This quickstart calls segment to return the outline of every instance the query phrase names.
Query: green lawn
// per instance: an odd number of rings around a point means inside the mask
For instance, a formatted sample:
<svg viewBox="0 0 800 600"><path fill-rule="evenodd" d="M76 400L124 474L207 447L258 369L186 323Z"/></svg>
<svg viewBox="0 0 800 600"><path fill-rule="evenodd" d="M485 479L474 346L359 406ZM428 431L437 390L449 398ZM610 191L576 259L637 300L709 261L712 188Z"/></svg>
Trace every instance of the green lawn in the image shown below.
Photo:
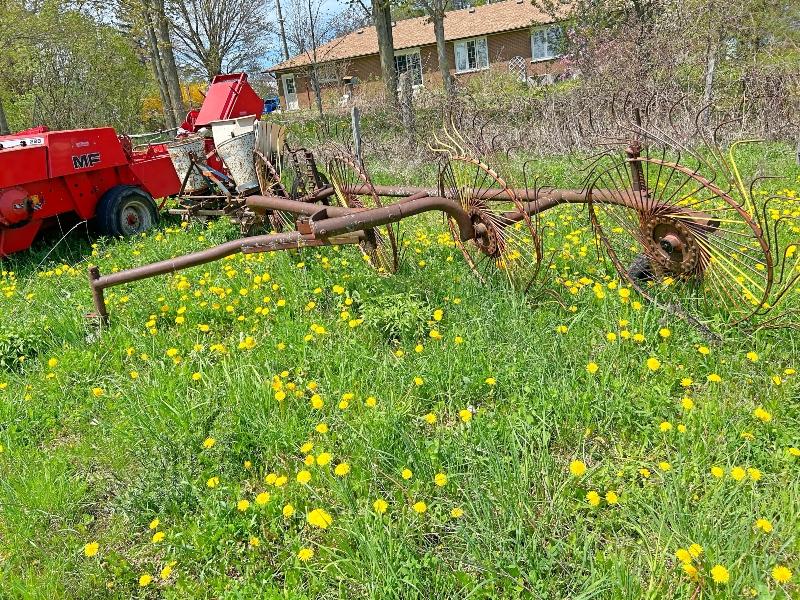
<svg viewBox="0 0 800 600"><path fill-rule="evenodd" d="M663 598L798 597L800 576L800 351L795 331L724 329L722 344L635 297L624 298L611 266L599 259L585 208L571 206L548 213L548 247L556 253L546 289L559 294L524 298L498 284L480 285L471 275L438 216L403 222L404 266L392 278L376 275L353 247L231 257L169 278L152 279L108 291L112 325L101 331L82 316L92 308L85 270L94 263L105 273L233 239L237 232L225 221L183 228L173 221L136 240L94 240L75 235L42 265L43 246L5 261L0 279L0 596L44 598L150 597L299 598ZM409 181L410 175L374 166L376 181ZM800 178L786 161L790 189L800 192ZM772 576L777 565L794 572L786 584ZM549 161L555 179L566 177L564 163Z"/></svg>

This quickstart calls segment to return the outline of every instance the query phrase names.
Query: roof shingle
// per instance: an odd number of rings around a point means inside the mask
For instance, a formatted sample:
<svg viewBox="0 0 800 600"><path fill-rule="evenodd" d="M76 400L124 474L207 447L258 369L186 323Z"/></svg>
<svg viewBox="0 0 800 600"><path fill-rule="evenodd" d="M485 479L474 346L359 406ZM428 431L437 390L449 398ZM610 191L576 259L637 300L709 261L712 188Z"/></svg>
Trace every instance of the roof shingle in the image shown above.
<svg viewBox="0 0 800 600"><path fill-rule="evenodd" d="M444 23L446 41L454 40L519 29L533 25L552 23L553 19L533 6L530 0L508 0L477 7L447 12ZM377 33L374 27L366 27L326 43L317 49L317 63L322 63L370 55L378 53ZM393 28L393 38L395 50L418 47L435 43L433 26L426 17L417 17L396 22ZM270 68L269 71L283 71L312 64L311 52L305 52Z"/></svg>

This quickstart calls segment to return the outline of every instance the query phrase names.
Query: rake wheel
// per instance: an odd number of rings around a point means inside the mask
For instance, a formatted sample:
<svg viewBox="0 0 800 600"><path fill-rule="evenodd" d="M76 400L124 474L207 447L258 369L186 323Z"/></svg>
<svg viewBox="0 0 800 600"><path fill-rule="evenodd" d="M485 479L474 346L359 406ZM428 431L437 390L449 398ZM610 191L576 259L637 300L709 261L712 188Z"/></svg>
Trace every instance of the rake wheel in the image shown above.
<svg viewBox="0 0 800 600"><path fill-rule="evenodd" d="M627 159L617 157L595 169L588 191L590 218L599 243L623 280L629 282L646 298L657 303L667 301L684 314L715 315L733 323L742 322L761 310L768 301L773 280L773 258L760 226L748 210L714 182L700 174L700 166L693 169L661 157L639 156L629 150Z"/></svg>
<svg viewBox="0 0 800 600"><path fill-rule="evenodd" d="M382 207L382 204L366 172L351 156L337 155L328 162L328 171L330 182L334 189L336 199L341 206L354 209L366 209ZM361 242L359 246L365 258L379 273L392 274L396 272L399 266L399 256L397 240L393 226L389 224L367 230L367 239Z"/></svg>
<svg viewBox="0 0 800 600"><path fill-rule="evenodd" d="M255 150L255 166L261 194L269 194L284 197L288 197L287 191L281 180L280 170L267 158L259 151ZM281 211L268 211L266 216L273 230L277 233L284 231L296 229L295 218L292 214Z"/></svg>
<svg viewBox="0 0 800 600"><path fill-rule="evenodd" d="M513 288L524 292L528 290L538 274L541 263L541 245L536 229L531 217L523 204L500 176L483 162L466 156L450 156L440 176L440 186L445 196L457 199L465 211L470 215L475 231L475 237L465 242L461 242L457 225L450 218L449 225L455 244L459 248L472 272L484 284L499 277Z"/></svg>

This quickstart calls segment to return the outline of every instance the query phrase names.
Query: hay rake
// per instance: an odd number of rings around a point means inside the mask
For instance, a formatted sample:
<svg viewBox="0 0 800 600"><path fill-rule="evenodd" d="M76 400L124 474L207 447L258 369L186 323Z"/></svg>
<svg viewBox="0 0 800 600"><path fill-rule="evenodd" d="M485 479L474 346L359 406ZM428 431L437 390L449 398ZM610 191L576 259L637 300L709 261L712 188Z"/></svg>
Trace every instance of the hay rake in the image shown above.
<svg viewBox="0 0 800 600"><path fill-rule="evenodd" d="M360 161L340 150L327 162L328 181L296 199L270 193L246 197L246 208L274 223L277 214L295 230L241 238L198 252L106 275L93 266L89 273L96 313L105 323L109 316L103 293L106 288L211 262L236 253L255 253L331 245L358 245L368 262L381 273L393 274L399 267L396 225L404 219L434 210L444 214L455 242L471 271L483 282L499 278L518 291L528 292L542 273L545 255L539 215L561 204L585 204L599 251L612 263L620 278L646 298L695 323L712 313L715 319L735 325L767 314L796 284L800 275L797 235L800 231L800 200L766 195L757 190L763 177L746 186L735 160L736 148L744 142L732 143L725 152L717 140L719 128L710 133L702 150L693 150L676 135L641 125L638 113L633 122L622 123L618 135L604 139L602 152L588 162L580 189L562 189L534 186L514 188L484 162L470 155L469 145L453 126L437 137L429 148L443 158L437 188L375 186Z"/></svg>

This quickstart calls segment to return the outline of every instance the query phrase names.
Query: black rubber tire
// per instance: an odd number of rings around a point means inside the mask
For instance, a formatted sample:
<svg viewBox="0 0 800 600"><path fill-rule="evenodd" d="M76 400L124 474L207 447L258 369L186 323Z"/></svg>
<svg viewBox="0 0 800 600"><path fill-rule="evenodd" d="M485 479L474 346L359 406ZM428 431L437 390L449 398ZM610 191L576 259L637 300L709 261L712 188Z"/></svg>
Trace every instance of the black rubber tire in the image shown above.
<svg viewBox="0 0 800 600"><path fill-rule="evenodd" d="M635 257L635 258L627 269L628 274L634 281L641 282L651 281L655 279L655 275L653 267L649 258L646 254L641 253Z"/></svg>
<svg viewBox="0 0 800 600"><path fill-rule="evenodd" d="M108 190L101 198L96 207L96 222L98 231L102 235L118 237L127 237L141 233L148 230L158 222L158 213L156 205L151 195L136 186L120 185Z"/></svg>

